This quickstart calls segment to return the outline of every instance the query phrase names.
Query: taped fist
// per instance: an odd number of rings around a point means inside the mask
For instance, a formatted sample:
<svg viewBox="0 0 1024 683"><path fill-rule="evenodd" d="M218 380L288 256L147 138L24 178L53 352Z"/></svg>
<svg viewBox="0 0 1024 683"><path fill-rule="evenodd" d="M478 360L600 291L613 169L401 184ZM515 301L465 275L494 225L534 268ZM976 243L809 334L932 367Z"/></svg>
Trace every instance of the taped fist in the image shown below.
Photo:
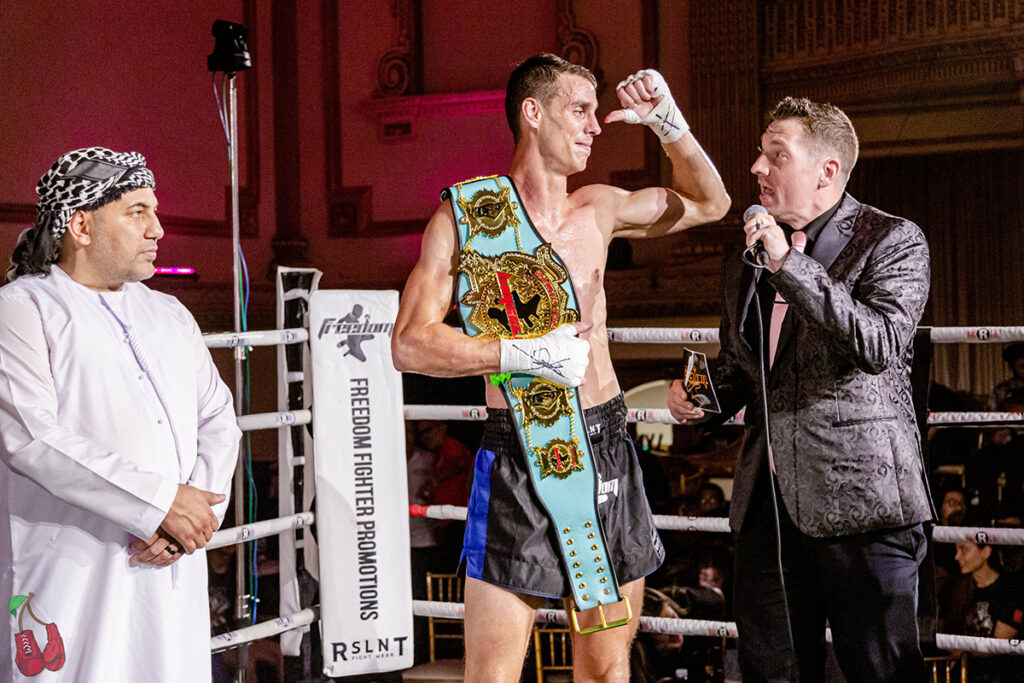
<svg viewBox="0 0 1024 683"><path fill-rule="evenodd" d="M588 365L590 346L588 341L578 338L578 334L585 332L591 328L590 324L578 323L574 325L563 325L539 337L522 339L500 339L500 372L525 373L546 379L565 387L575 387L581 384Z"/></svg>
<svg viewBox="0 0 1024 683"><path fill-rule="evenodd" d="M677 141L689 130L689 126L675 102L664 78L657 70L646 69L637 72L618 84L617 90L622 108L612 112L604 119L606 123L624 121L629 124L645 123L656 133L663 144L667 144Z"/></svg>

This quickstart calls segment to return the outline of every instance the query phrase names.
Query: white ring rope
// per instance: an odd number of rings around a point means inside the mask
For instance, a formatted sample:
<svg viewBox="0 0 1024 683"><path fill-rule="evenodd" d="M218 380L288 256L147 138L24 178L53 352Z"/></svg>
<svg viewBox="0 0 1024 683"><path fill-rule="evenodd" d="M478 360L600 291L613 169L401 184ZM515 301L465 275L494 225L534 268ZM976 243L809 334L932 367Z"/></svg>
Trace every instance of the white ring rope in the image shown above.
<svg viewBox="0 0 1024 683"><path fill-rule="evenodd" d="M304 328L259 331L249 331L233 333L224 333L204 334L203 338L208 348L230 348L242 346L274 346L308 341L309 335L308 330Z"/></svg>
<svg viewBox="0 0 1024 683"><path fill-rule="evenodd" d="M607 328L609 341L629 343L719 343L719 330L715 328ZM930 338L932 343L1001 343L1024 340L1024 326L994 326L990 327L931 327Z"/></svg>
<svg viewBox="0 0 1024 683"><path fill-rule="evenodd" d="M315 514L309 511L285 517L272 519L220 530L214 533L205 547L209 549L234 545L265 537L276 535L293 529L311 526L315 520Z"/></svg>
<svg viewBox="0 0 1024 683"><path fill-rule="evenodd" d="M211 651L216 652L236 647L248 642L269 637L314 623L319 617L319 607L315 606L298 613L218 635L211 638ZM638 631L650 633L732 638L738 638L736 622L668 618L640 616ZM1023 655L1024 647L1020 639L997 639L937 633L936 646L944 650L964 650L976 653ZM463 620L464 616L464 604L456 603L414 600L412 612L415 616ZM538 609L536 617L536 622L548 626L558 625L567 627L568 621L566 611L557 609ZM831 643L831 632L826 628L826 637Z"/></svg>
<svg viewBox="0 0 1024 683"><path fill-rule="evenodd" d="M738 638L735 622L667 618L642 616L639 619L639 631L651 633ZM1024 654L1024 647L1020 638L1011 640L975 637L938 633L936 637L936 646L945 650L970 650L974 652L990 654ZM413 615L451 619L464 619L464 605L459 603L413 600ZM538 609L536 621L548 625L568 625L567 616L565 610L553 609ZM831 642L831 632L826 628L826 638Z"/></svg>
<svg viewBox="0 0 1024 683"><path fill-rule="evenodd" d="M312 510L294 515L216 531L206 547L214 548L232 545L278 534L292 529L311 526L316 519ZM946 543L971 542L979 544L1000 545L1024 545L1024 529L1002 528L935 526L932 532L932 541ZM728 517L709 517L653 515L656 527L661 530L718 533L730 533ZM435 505L427 506L409 505L410 516L444 520L455 520L466 521L468 508L452 505Z"/></svg>
<svg viewBox="0 0 1024 683"><path fill-rule="evenodd" d="M313 606L298 613L217 635L211 638L211 652L218 652L312 624L319 618L319 606ZM651 633L731 638L738 638L736 622L668 618L640 616L638 631ZM935 637L936 647L945 650L966 650L974 653L1023 655L1024 647L1020 639L997 639L937 633ZM464 616L464 604L456 603L414 600L412 612L416 616L462 620ZM536 617L536 622L549 626L556 625L567 626L568 622L566 611L557 609L538 609ZM831 632L826 628L826 638L831 643Z"/></svg>
<svg viewBox="0 0 1024 683"><path fill-rule="evenodd" d="M934 526L932 533L932 541L947 543L969 542L994 545L1024 545L1024 529L1016 528L997 528ZM659 530L719 533L730 533L729 520L725 517L709 517L653 515L655 525ZM426 506L410 505L410 515L438 519L466 520L468 508L449 505L436 505Z"/></svg>
<svg viewBox="0 0 1024 683"><path fill-rule="evenodd" d="M482 421L487 419L487 406L428 405L408 404L404 406L404 415L406 420L451 420Z"/></svg>
<svg viewBox="0 0 1024 683"><path fill-rule="evenodd" d="M312 420L312 414L310 410L289 411L268 413L258 413L238 416L237 420L239 428L242 432L266 429L271 429L288 426L309 424Z"/></svg>
<svg viewBox="0 0 1024 683"><path fill-rule="evenodd" d="M1024 326L1003 326L999 327L932 327L930 338L933 343L1001 343L1024 340Z"/></svg>
<svg viewBox="0 0 1024 683"><path fill-rule="evenodd" d="M1024 413L1020 412L933 412L929 413L928 425L960 425L972 423L1012 423L1024 421Z"/></svg>
<svg viewBox="0 0 1024 683"><path fill-rule="evenodd" d="M653 515L656 527L660 530L683 531L695 531L717 533L731 533L728 517L703 517L687 516Z"/></svg>
<svg viewBox="0 0 1024 683"><path fill-rule="evenodd" d="M609 341L628 343L719 343L719 330L715 328L638 328L608 328L607 332Z"/></svg>
<svg viewBox="0 0 1024 683"><path fill-rule="evenodd" d="M236 630L227 632L211 637L211 652L216 652L240 646L246 643L265 638L272 637L281 633L303 627L316 622L319 618L319 605L288 616L280 617Z"/></svg>
<svg viewBox="0 0 1024 683"><path fill-rule="evenodd" d="M404 406L405 420L433 420L482 421L487 419L487 406L409 404ZM928 424L932 426L952 425L987 424L1012 424L1024 421L1024 413L1018 412L931 412L928 417ZM642 422L665 424L678 424L667 409L642 409L632 408L627 411L626 421L631 423ZM725 424L744 425L744 414L741 410L736 416L728 420Z"/></svg>
<svg viewBox="0 0 1024 683"><path fill-rule="evenodd" d="M981 545L987 544L992 545L1024 545L1024 529L1018 528L993 528L971 527L937 526L933 528L932 537L934 541L948 543L970 542Z"/></svg>
<svg viewBox="0 0 1024 683"><path fill-rule="evenodd" d="M627 343L719 343L719 331L715 328L607 328L608 340ZM310 337L305 327L292 329L204 334L204 340L209 348L227 348L239 346L261 346L287 344L305 341ZM1001 343L1024 340L1024 326L995 326L991 327L931 327L930 338L933 343Z"/></svg>

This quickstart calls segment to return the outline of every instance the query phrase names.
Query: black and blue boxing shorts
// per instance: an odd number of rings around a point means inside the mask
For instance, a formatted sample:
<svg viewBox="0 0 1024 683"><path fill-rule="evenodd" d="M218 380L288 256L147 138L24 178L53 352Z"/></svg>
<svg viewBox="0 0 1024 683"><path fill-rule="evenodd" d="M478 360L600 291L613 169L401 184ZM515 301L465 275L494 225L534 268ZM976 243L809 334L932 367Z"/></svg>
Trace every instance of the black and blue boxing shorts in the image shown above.
<svg viewBox="0 0 1024 683"><path fill-rule="evenodd" d="M515 592L553 598L570 597L571 589L560 559L557 536L531 483L526 459L522 451L509 410L489 408L481 445L476 456L473 486L470 498L460 568L462 574ZM619 585L644 577L659 567L664 558L664 552L643 487L642 476L632 441L626 429L626 407L622 394L604 404L583 410L598 471L598 512Z"/></svg>

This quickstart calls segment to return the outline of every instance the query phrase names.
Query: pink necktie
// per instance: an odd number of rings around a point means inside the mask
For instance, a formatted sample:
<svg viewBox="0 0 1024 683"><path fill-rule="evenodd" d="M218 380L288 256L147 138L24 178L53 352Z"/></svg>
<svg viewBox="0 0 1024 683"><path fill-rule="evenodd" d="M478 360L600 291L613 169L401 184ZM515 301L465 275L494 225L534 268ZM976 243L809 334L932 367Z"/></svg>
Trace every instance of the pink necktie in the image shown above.
<svg viewBox="0 0 1024 683"><path fill-rule="evenodd" d="M776 293L775 299L770 322L769 345L769 369L773 365L783 321L788 309L788 305L780 294ZM803 253L805 248L807 239L805 234L801 231L794 231L791 236L792 248L798 252Z"/></svg>

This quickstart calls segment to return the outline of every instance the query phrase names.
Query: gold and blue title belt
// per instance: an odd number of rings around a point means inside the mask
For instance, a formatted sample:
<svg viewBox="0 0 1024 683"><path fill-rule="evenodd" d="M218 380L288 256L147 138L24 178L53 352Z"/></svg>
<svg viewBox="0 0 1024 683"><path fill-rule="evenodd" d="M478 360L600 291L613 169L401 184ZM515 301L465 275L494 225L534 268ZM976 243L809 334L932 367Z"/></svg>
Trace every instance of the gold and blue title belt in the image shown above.
<svg viewBox="0 0 1024 683"><path fill-rule="evenodd" d="M631 613L628 600L620 594L612 563L604 543L601 522L597 512L597 473L578 391L529 374L513 373L495 378L509 406L535 490L558 535L557 543L576 605L572 618L575 629L583 634L628 623ZM442 198L451 201L460 241L457 292L459 312L467 335L502 339L536 337L581 318L569 272L550 244L543 241L525 212L513 182L506 176L491 176L458 183L442 192ZM608 621L603 607L621 602L625 604L626 618ZM588 619L589 626L581 627L576 613L596 609L599 621Z"/></svg>

